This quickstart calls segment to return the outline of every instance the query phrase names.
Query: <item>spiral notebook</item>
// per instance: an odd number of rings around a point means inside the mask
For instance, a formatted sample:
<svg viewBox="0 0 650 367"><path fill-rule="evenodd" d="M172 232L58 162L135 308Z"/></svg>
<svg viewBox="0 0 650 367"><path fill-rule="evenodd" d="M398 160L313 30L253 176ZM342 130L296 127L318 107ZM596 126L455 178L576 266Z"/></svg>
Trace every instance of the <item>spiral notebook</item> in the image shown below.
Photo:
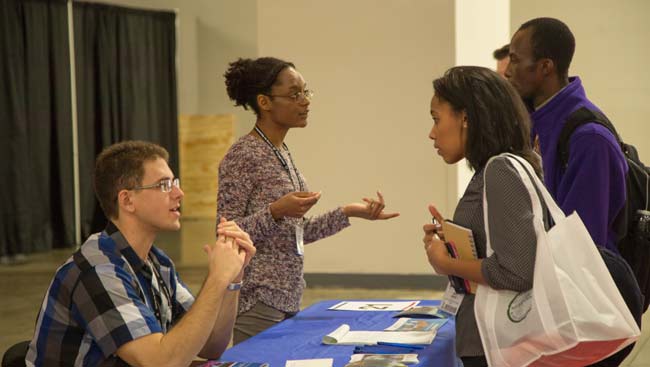
<svg viewBox="0 0 650 367"><path fill-rule="evenodd" d="M447 220L442 223L442 228L446 243L447 250L451 257L466 260L472 260L478 258L473 234L471 230ZM456 292L465 294L469 293L474 294L478 284L450 274L449 279L451 284Z"/></svg>

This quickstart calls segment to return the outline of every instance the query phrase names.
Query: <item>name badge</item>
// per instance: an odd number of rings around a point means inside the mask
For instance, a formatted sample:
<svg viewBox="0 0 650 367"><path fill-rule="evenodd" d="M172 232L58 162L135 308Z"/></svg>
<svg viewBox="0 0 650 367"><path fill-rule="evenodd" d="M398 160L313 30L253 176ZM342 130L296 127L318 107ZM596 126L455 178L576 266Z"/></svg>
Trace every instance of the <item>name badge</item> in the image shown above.
<svg viewBox="0 0 650 367"><path fill-rule="evenodd" d="M304 256L304 229L303 225L295 225L296 247L296 251L297 255L302 256Z"/></svg>
<svg viewBox="0 0 650 367"><path fill-rule="evenodd" d="M463 294L456 293L452 286L448 284L443 297L442 303L439 309L444 312L451 315L456 315L460 306L465 295Z"/></svg>

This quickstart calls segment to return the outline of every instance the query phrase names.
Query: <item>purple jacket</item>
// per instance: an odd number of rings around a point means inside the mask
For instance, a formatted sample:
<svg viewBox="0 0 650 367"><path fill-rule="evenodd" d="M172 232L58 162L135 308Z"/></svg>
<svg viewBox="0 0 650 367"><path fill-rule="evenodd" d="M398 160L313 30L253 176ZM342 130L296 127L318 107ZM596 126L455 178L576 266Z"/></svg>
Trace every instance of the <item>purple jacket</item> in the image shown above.
<svg viewBox="0 0 650 367"><path fill-rule="evenodd" d="M617 236L613 229L613 223L617 215L624 207L626 196L625 176L628 169L624 156L614 136L604 127L597 124L586 124L575 130L569 141L570 153L566 170L559 166L557 155L557 148L559 136L567 117L574 111L583 106L593 110L600 110L588 100L579 77L571 77L568 85L545 105L531 114L533 124L532 131L533 138L538 135L542 158L545 183L549 191L558 204L567 215L576 210L597 246L603 246L617 253L616 242Z"/></svg>

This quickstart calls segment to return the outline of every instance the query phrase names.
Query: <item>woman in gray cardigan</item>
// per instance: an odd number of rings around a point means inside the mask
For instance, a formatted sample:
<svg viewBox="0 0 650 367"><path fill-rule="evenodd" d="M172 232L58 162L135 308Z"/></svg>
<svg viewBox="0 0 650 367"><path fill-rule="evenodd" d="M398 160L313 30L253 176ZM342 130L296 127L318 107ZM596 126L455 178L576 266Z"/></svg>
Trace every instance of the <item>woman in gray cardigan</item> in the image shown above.
<svg viewBox="0 0 650 367"><path fill-rule="evenodd" d="M532 288L536 248L536 237L533 225L532 205L529 194L514 167L504 158L496 158L486 169L486 164L491 157L507 152L521 156L533 166L539 176L541 172L539 158L531 149L529 116L518 94L507 81L491 70L480 67L454 67L433 82L434 92L431 102L431 113L434 123L429 136L434 142L435 149L446 163L453 165L465 157L474 174L454 213L453 219L455 223L472 230L479 259L471 261L450 258L444 244L444 235L438 225L428 224L424 226L424 242L428 260L438 274L453 275L497 289L524 291ZM466 294L463 299L457 313L456 324L456 350L465 367L487 366L474 314L474 294ZM484 178L488 204L490 242L494 253L486 258L486 236L484 227L483 208ZM433 204L428 207L432 215L440 222L444 220Z"/></svg>

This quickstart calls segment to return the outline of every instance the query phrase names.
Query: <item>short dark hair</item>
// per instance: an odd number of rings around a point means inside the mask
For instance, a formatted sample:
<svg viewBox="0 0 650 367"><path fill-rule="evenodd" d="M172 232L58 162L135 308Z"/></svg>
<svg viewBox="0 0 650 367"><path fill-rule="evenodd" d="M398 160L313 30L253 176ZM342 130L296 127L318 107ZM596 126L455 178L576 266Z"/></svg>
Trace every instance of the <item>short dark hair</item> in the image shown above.
<svg viewBox="0 0 650 367"><path fill-rule="evenodd" d="M568 76L568 70L575 51L575 40L574 36L566 24L559 20L554 18L536 18L523 23L520 27L518 31L531 28L531 32L530 37L533 56L536 60L547 58L552 60L556 66L557 72L560 77L564 77Z"/></svg>
<svg viewBox="0 0 650 367"><path fill-rule="evenodd" d="M153 143L142 141L124 141L112 145L104 149L98 156L96 160L93 181L96 196L107 218L112 219L117 219L119 215L118 206L118 193L124 189L131 189L141 185L144 174L144 163L161 158L168 162L169 153L162 147Z"/></svg>
<svg viewBox="0 0 650 367"><path fill-rule="evenodd" d="M507 44L493 51L493 56L495 60L501 60L509 56L509 44Z"/></svg>
<svg viewBox="0 0 650 367"><path fill-rule="evenodd" d="M255 59L239 59L229 64L229 68L224 74L227 91L230 99L234 101L236 106L241 106L245 109L252 108L258 117L260 112L256 97L260 94L268 94L275 83L280 72L286 68L290 67L295 68L294 64L283 60L271 57L263 57Z"/></svg>
<svg viewBox="0 0 650 367"><path fill-rule="evenodd" d="M538 155L533 152L530 142L530 122L529 115L518 93L507 80L492 70L483 67L473 66L459 66L447 70L443 76L433 81L435 96L451 105L454 111L459 113L464 111L467 117L467 139L465 149L465 157L473 170L477 171L483 168L491 157L506 152L513 153L524 157L535 169L539 176L541 171Z"/></svg>

